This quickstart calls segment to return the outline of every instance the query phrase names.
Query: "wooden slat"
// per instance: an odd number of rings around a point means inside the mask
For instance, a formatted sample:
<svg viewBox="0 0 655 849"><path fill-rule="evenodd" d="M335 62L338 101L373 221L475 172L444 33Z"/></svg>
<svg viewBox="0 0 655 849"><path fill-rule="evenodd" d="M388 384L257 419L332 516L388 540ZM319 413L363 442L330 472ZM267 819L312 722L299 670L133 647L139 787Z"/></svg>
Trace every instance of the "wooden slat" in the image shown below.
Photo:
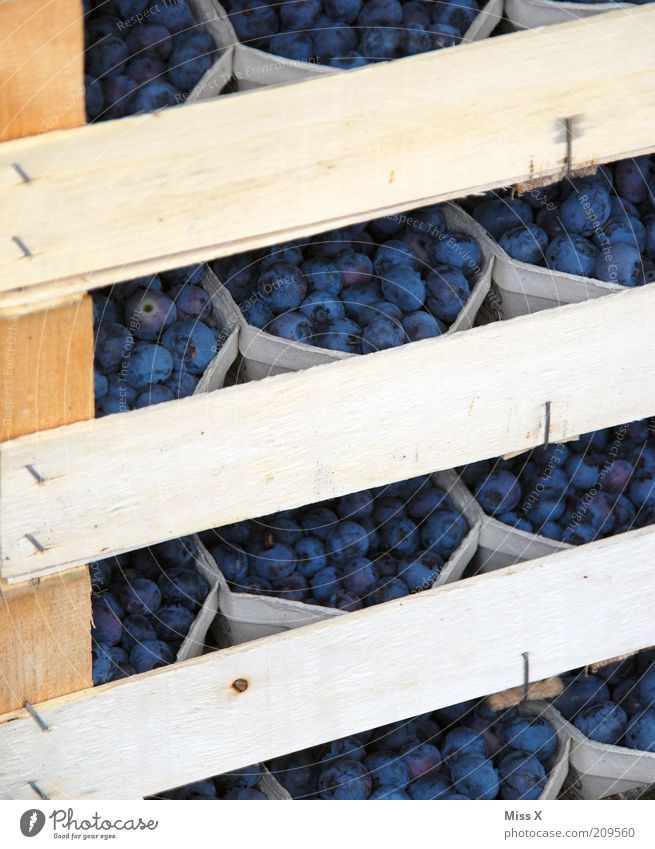
<svg viewBox="0 0 655 849"><path fill-rule="evenodd" d="M317 231L434 199L454 197L476 190L563 172L566 154L564 118L573 117L573 166L580 167L655 149L655 54L650 33L655 29L655 7L645 6L546 29L533 30L282 87L260 90L17 143L0 148L0 293L14 290L4 303L24 305L27 299L87 289L92 286ZM19 161L34 181L24 185L11 165ZM11 237L21 237L35 256L27 260ZM15 289L49 283L26 295Z"/></svg>
<svg viewBox="0 0 655 849"><path fill-rule="evenodd" d="M322 500L348 492L540 444L544 439L545 401L551 401L551 441L655 413L655 393L649 363L655 362L655 335L652 331L655 287L651 286L395 349L272 378L11 441L0 447L0 544L3 577L20 578L225 523ZM47 550L38 553L25 535L33 534ZM32 465L46 482L37 484L26 466Z"/></svg>
<svg viewBox="0 0 655 849"><path fill-rule="evenodd" d="M53 310L0 319L0 441L93 416L93 336L90 298ZM83 38L80 0L0 0L0 141L85 123L82 77ZM90 590L88 571L84 566L15 588L0 580L0 710L9 710L23 704L26 699L33 702L80 690L91 683Z"/></svg>
<svg viewBox="0 0 655 849"><path fill-rule="evenodd" d="M33 780L52 798L122 798L137 797L450 704L520 684L523 676L522 652L529 651L531 676L539 680L595 660L652 644L655 640L653 561L655 554L655 527L617 537L251 643L38 706L51 730L44 735L24 713L5 716L0 727L0 785L10 797L30 798L29 780ZM242 692L232 686L238 678L248 682Z"/></svg>
<svg viewBox="0 0 655 849"><path fill-rule="evenodd" d="M51 130L78 127L85 123L85 110L83 81L83 24L80 0L0 0L0 142L47 132Z"/></svg>

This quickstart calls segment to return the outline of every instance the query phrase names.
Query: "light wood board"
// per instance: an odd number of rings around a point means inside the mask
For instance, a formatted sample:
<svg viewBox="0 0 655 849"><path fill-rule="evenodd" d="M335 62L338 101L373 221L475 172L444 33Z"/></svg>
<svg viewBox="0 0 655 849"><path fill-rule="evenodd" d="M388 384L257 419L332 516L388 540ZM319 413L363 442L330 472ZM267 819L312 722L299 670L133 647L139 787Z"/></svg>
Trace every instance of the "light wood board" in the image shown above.
<svg viewBox="0 0 655 849"><path fill-rule="evenodd" d="M479 190L549 175L562 177L566 164L565 118L573 118L572 165L578 168L655 149L655 58L651 34L655 27L655 8L647 5L632 10L491 39L353 71L212 100L5 145L0 148L0 290L4 307L24 308L30 299L50 298L145 273L325 230L329 227ZM12 166L17 161L34 178L25 185ZM19 235L34 254L29 260L11 239ZM18 286L40 287L30 292L15 292Z"/></svg>
<svg viewBox="0 0 655 849"><path fill-rule="evenodd" d="M35 780L50 798L134 798L440 707L519 685L523 679L523 652L528 652L533 681L655 642L653 559L655 555L655 528L648 528L295 630L37 706L51 730L42 734L31 718L17 714L5 716L0 726L0 793L8 798L29 798L28 780ZM248 683L242 692L232 686L240 678Z"/></svg>
<svg viewBox="0 0 655 849"><path fill-rule="evenodd" d="M88 297L60 308L14 318L0 318L0 441L93 416L93 339L91 302ZM84 566L13 588L0 580L0 710L6 711L23 704L26 699L33 702L82 689L91 683L90 590L88 571ZM82 81L83 38L80 0L61 0L45 3L40 0L0 0L0 140L84 124L84 99Z"/></svg>
<svg viewBox="0 0 655 849"><path fill-rule="evenodd" d="M293 507L540 444L544 438L546 400L551 402L551 442L655 413L655 388L653 384L655 286L647 286L586 303L570 306L314 368L13 440L0 447L0 551L4 578L23 578L214 526ZM46 551L37 552L26 534L38 538ZM45 481L38 485L26 466L34 467Z"/></svg>

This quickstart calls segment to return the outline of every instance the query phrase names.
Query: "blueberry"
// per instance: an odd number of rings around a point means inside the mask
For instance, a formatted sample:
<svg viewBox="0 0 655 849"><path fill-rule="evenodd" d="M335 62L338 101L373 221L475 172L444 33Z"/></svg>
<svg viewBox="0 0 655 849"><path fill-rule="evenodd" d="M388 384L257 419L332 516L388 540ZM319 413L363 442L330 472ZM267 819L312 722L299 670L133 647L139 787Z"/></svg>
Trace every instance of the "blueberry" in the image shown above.
<svg viewBox="0 0 655 849"><path fill-rule="evenodd" d="M426 289L420 273L411 267L400 262L389 266L385 269L385 273L382 283L382 290L385 298L405 312L411 312L421 308L425 299Z"/></svg>
<svg viewBox="0 0 655 849"><path fill-rule="evenodd" d="M348 318L343 318L322 324L315 335L315 341L318 346L347 353L361 353L362 347L362 330L356 322Z"/></svg>
<svg viewBox="0 0 655 849"><path fill-rule="evenodd" d="M146 84L163 77L166 69L164 63L150 56L143 56L130 61L126 67L125 74L140 85Z"/></svg>
<svg viewBox="0 0 655 849"><path fill-rule="evenodd" d="M198 610L204 602L209 590L209 586L205 578L194 570L183 566L169 568L166 573L160 577L158 583L162 599L166 605L177 604L188 608L193 611Z"/></svg>
<svg viewBox="0 0 655 849"><path fill-rule="evenodd" d="M162 343L172 356L172 362L177 370L185 370L193 374L202 374L211 361L216 351L216 342L213 331L201 321L192 319L184 319L173 322L165 331L162 338Z"/></svg>
<svg viewBox="0 0 655 849"><path fill-rule="evenodd" d="M354 23L360 13L363 4L362 0L324 0L323 5L326 15L330 18L350 23Z"/></svg>
<svg viewBox="0 0 655 849"><path fill-rule="evenodd" d="M167 0L165 5L156 4L157 21L165 26L172 33L176 33L188 30L193 27L195 22L191 11L186 0Z"/></svg>
<svg viewBox="0 0 655 849"><path fill-rule="evenodd" d="M249 566L249 562L247 554L243 551L237 548L229 548L225 546L218 546L211 549L211 553L215 560L218 567L229 583L238 583L248 574Z"/></svg>
<svg viewBox="0 0 655 849"><path fill-rule="evenodd" d="M639 695L641 702L645 705L649 706L655 704L655 663L654 665L649 666L640 679L639 688Z"/></svg>
<svg viewBox="0 0 655 849"><path fill-rule="evenodd" d="M521 226L505 232L499 241L500 247L513 259L535 265L543 265L545 261L545 254L548 244L548 237L545 231L535 224Z"/></svg>
<svg viewBox="0 0 655 849"><path fill-rule="evenodd" d="M160 564L166 568L184 566L191 566L195 561L198 552L195 544L190 537L183 537L165 541L151 547L151 551Z"/></svg>
<svg viewBox="0 0 655 849"><path fill-rule="evenodd" d="M153 640L147 640L134 646L130 653L130 662L137 673L141 673L165 666L175 661L175 657L171 649L168 644L158 639Z"/></svg>
<svg viewBox="0 0 655 849"><path fill-rule="evenodd" d="M315 47L312 39L306 32L284 32L275 34L270 40L269 49L271 53L291 60L309 62L315 57Z"/></svg>
<svg viewBox="0 0 655 849"><path fill-rule="evenodd" d="M281 598L293 601L304 601L307 595L309 588L308 580L301 573L296 571L289 576L280 580L275 583L276 594Z"/></svg>
<svg viewBox="0 0 655 849"><path fill-rule="evenodd" d="M445 761L453 762L460 757L467 755L478 755L484 758L489 757L489 749L484 737L476 731L466 726L462 726L454 729L448 732L445 737L442 746L442 755Z"/></svg>
<svg viewBox="0 0 655 849"><path fill-rule="evenodd" d="M281 23L284 29L289 30L310 30L321 14L321 9L322 5L321 0L283 0L278 9Z"/></svg>
<svg viewBox="0 0 655 849"><path fill-rule="evenodd" d="M438 578L441 566L441 560L437 567L426 558L419 556L404 559L400 562L398 568L398 577L403 579L412 593L428 589L431 587Z"/></svg>
<svg viewBox="0 0 655 849"><path fill-rule="evenodd" d="M232 24L240 41L247 44L248 42L274 35L279 29L279 18L274 8L258 0L231 0L229 17Z"/></svg>
<svg viewBox="0 0 655 849"><path fill-rule="evenodd" d="M432 50L432 34L428 30L428 25L414 24L402 33L400 46L399 49L402 55L412 56L420 54Z"/></svg>
<svg viewBox="0 0 655 849"><path fill-rule="evenodd" d="M391 751L382 751L371 752L364 760L364 765L370 774L373 781L374 787L387 786L397 789L401 789L407 786L411 779L410 772L407 764L403 758Z"/></svg>
<svg viewBox="0 0 655 849"><path fill-rule="evenodd" d="M655 752L655 709L647 709L632 718L626 729L625 736L626 745L630 748L642 751Z"/></svg>
<svg viewBox="0 0 655 849"><path fill-rule="evenodd" d="M647 156L642 156L632 159L625 159L615 164L615 173L616 185L620 195L635 204L643 203L648 197L648 183L653 171L652 160Z"/></svg>
<svg viewBox="0 0 655 849"><path fill-rule="evenodd" d="M642 285L644 278L643 262L639 250L633 245L621 242L604 248L598 256L595 265L595 275L600 281L631 287Z"/></svg>
<svg viewBox="0 0 655 849"><path fill-rule="evenodd" d="M126 380L135 390L144 389L148 384L163 382L167 380L173 369L173 358L168 350L163 346L139 341L134 346L130 354L125 371Z"/></svg>
<svg viewBox="0 0 655 849"><path fill-rule="evenodd" d="M598 252L593 244L581 236L563 234L554 238L549 245L546 254L546 263L549 268L566 273L586 277L594 277Z"/></svg>
<svg viewBox="0 0 655 849"><path fill-rule="evenodd" d="M145 615L153 612L157 610L161 603L161 594L157 585L152 581L146 578L137 578L132 582L121 586L118 592L118 600L128 613Z"/></svg>
<svg viewBox="0 0 655 849"><path fill-rule="evenodd" d="M362 598L368 596L375 588L379 580L379 575L375 566L371 561L363 557L355 560L347 566L345 571L341 578L341 583L346 591L351 593L356 596Z"/></svg>
<svg viewBox="0 0 655 849"><path fill-rule="evenodd" d="M462 272L454 268L446 266L438 266L429 273L426 279L427 291L426 303L430 312L447 325L452 324L464 307L470 295L470 288L467 280Z"/></svg>
<svg viewBox="0 0 655 849"><path fill-rule="evenodd" d="M321 769L318 778L318 786L320 799L332 800L367 799L372 791L372 780L363 764L356 759L343 757L334 761L329 765Z"/></svg>
<svg viewBox="0 0 655 849"><path fill-rule="evenodd" d="M300 526L308 533L318 537L325 542L328 538L339 521L336 513L326 507L311 507L303 512L300 519Z"/></svg>
<svg viewBox="0 0 655 849"><path fill-rule="evenodd" d="M340 21L326 21L326 25L316 29L311 33L319 63L327 63L332 56L344 56L354 49L357 44L357 33L350 25Z"/></svg>
<svg viewBox="0 0 655 849"><path fill-rule="evenodd" d="M610 193L605 187L598 186L585 186L580 190L574 189L560 207L560 218L565 229L570 233L588 236L601 229L611 215L611 206Z"/></svg>
<svg viewBox="0 0 655 849"><path fill-rule="evenodd" d="M437 2L431 5L432 20L435 22L448 24L463 34L467 31L479 13L479 6L477 0L437 0Z"/></svg>
<svg viewBox="0 0 655 849"><path fill-rule="evenodd" d="M422 546L431 552L437 552L445 561L453 554L463 541L469 530L466 518L450 510L443 510L430 516L421 526L420 535Z"/></svg>
<svg viewBox="0 0 655 849"><path fill-rule="evenodd" d="M411 799L418 800L432 800L444 798L448 791L450 786L449 781L443 776L425 776L414 781L410 784L407 791Z"/></svg>
<svg viewBox="0 0 655 849"><path fill-rule="evenodd" d="M343 286L348 288L355 285L365 283L370 279L373 272L373 265L370 259L366 254L354 250L350 250L338 255L333 262L340 273Z"/></svg>
<svg viewBox="0 0 655 849"><path fill-rule="evenodd" d="M403 20L403 8L400 0L368 0L364 4L362 9L358 17L357 22L360 27L386 27L399 26Z"/></svg>
<svg viewBox="0 0 655 849"><path fill-rule="evenodd" d="M140 87L135 94L132 105L132 111L136 113L146 113L156 111L167 107L177 105L180 101L181 95L179 90L168 82L164 80L154 80Z"/></svg>
<svg viewBox="0 0 655 849"><path fill-rule="evenodd" d="M339 574L333 566L327 566L314 574L310 581L312 591L317 601L322 604L327 604L331 596L338 590Z"/></svg>
<svg viewBox="0 0 655 849"><path fill-rule="evenodd" d="M503 757L499 765L499 773L501 781L501 798L505 800L531 800L540 798L547 781L547 774L541 762L531 754L518 751L513 751Z"/></svg>
<svg viewBox="0 0 655 849"><path fill-rule="evenodd" d="M519 503L521 496L521 487L515 475L508 471L500 470L490 472L475 491L476 497L482 508L487 514L492 515L513 510Z"/></svg>
<svg viewBox="0 0 655 849"><path fill-rule="evenodd" d="M142 23L141 25L130 28L127 37L127 44L131 58L144 56L165 63L171 55L173 44L169 30L160 23Z"/></svg>
<svg viewBox="0 0 655 849"><path fill-rule="evenodd" d="M389 268L396 265L409 266L419 271L420 265L415 255L410 247L404 242L398 239L393 239L386 242L379 247L375 253L373 260L373 265L375 272L383 278L386 276Z"/></svg>
<svg viewBox="0 0 655 849"><path fill-rule="evenodd" d="M200 81L204 75L211 67L213 63L212 55L204 50L204 46L199 46L193 43L185 42L176 45L171 55L167 74L170 81L179 91L191 91Z"/></svg>
<svg viewBox="0 0 655 849"><path fill-rule="evenodd" d="M424 0L407 0L403 5L403 24L410 29L417 26L422 27L427 27L431 21L430 12L430 8Z"/></svg>
<svg viewBox="0 0 655 849"><path fill-rule="evenodd" d="M343 520L331 529L327 542L328 555L334 563L342 565L358 558L365 557L368 552L369 544L367 531L362 525L350 520Z"/></svg>
<svg viewBox="0 0 655 849"><path fill-rule="evenodd" d="M179 284L170 289L169 296L174 303L177 313L179 319L205 319L211 314L211 300L209 295L204 289L197 285Z"/></svg>
<svg viewBox="0 0 655 849"><path fill-rule="evenodd" d="M126 676L122 667L128 667L126 652L119 648L101 644L96 644L93 649L92 662L92 682L95 687Z"/></svg>
<svg viewBox="0 0 655 849"><path fill-rule="evenodd" d="M342 288L343 284L341 273L333 262L323 258L311 258L303 262L300 268L311 291L316 290L320 290L328 293L332 295L338 295Z"/></svg>
<svg viewBox="0 0 655 849"><path fill-rule="evenodd" d="M415 520L421 520L426 518L442 506L447 506L448 497L446 493L441 489L432 485L430 481L430 485L422 486L410 499L407 509L408 515Z"/></svg>
<svg viewBox="0 0 655 849"><path fill-rule="evenodd" d="M455 791L472 799L478 799L489 800L497 798L500 789L498 773L491 762L482 755L470 754L455 759L451 767L452 779Z"/></svg>
<svg viewBox="0 0 655 849"><path fill-rule="evenodd" d="M313 327L309 319L302 312L288 312L273 319L268 327L268 331L275 336L286 338L292 341L308 343L311 339L313 334Z"/></svg>
<svg viewBox="0 0 655 849"><path fill-rule="evenodd" d="M416 550L419 544L419 532L415 523L408 516L396 516L388 520L380 529L380 541L385 550L397 557L406 557Z"/></svg>
<svg viewBox="0 0 655 849"><path fill-rule="evenodd" d="M405 597L409 594L409 589L406 583L400 578L393 577L392 579L383 578L376 589L371 596L370 603L374 605Z"/></svg>
<svg viewBox="0 0 655 849"><path fill-rule="evenodd" d="M409 341L417 341L438 336L445 332L445 325L424 310L419 310L408 314L402 318L402 326Z"/></svg>
<svg viewBox="0 0 655 849"><path fill-rule="evenodd" d="M574 719L574 725L584 735L593 741L614 745L618 745L626 730L627 724L627 716L623 708L611 701L607 700L582 709Z"/></svg>
<svg viewBox="0 0 655 849"><path fill-rule="evenodd" d="M435 774L439 771L441 764L441 755L439 749L430 743L424 742L414 747L404 754L404 760L408 770L410 780L412 781L431 774Z"/></svg>
<svg viewBox="0 0 655 849"><path fill-rule="evenodd" d="M102 114L104 106L104 95L101 82L89 74L85 74L84 83L85 81L85 103L87 118L90 122Z"/></svg>
<svg viewBox="0 0 655 849"><path fill-rule="evenodd" d="M173 291L178 291L184 286L200 286L205 275L205 265L202 263L198 263L187 266L180 267L166 271L161 273L161 277L165 284L167 290L174 290L169 292L170 296L173 297Z"/></svg>
<svg viewBox="0 0 655 849"><path fill-rule="evenodd" d="M355 493L343 496L336 501L335 505L338 516L342 519L354 519L369 518L373 515L374 499L373 495L370 490L363 490Z"/></svg>
<svg viewBox="0 0 655 849"><path fill-rule="evenodd" d="M129 358L134 342L132 335L127 328L120 324L111 322L107 323L103 322L96 333L95 344L95 359L100 370L106 373L112 372L120 366L124 359Z"/></svg>
<svg viewBox="0 0 655 849"><path fill-rule="evenodd" d="M600 233L596 234L595 241L600 248L604 248L621 243L630 245L641 253L646 250L647 234L646 228L638 218L625 215L622 219L612 218L608 220Z"/></svg>
<svg viewBox="0 0 655 849"><path fill-rule="evenodd" d="M153 291L139 290L125 302L124 313L125 323L139 340L155 341L158 337L177 317L177 309L172 300L163 292L152 290Z"/></svg>
<svg viewBox="0 0 655 849"><path fill-rule="evenodd" d="M87 72L96 79L119 75L124 69L129 56L128 46L118 35L109 35L93 45L87 50L85 59Z"/></svg>
<svg viewBox="0 0 655 849"><path fill-rule="evenodd" d="M428 31L430 35L430 39L431 49L436 50L454 46L458 44L462 39L461 34L457 28L445 23L433 23L428 26Z"/></svg>
<svg viewBox="0 0 655 849"><path fill-rule="evenodd" d="M121 640L123 630L120 607L114 603L111 596L104 594L92 599L92 617L93 621L92 634L93 641L109 646L114 645Z"/></svg>
<svg viewBox="0 0 655 849"><path fill-rule="evenodd" d="M288 577L294 572L297 564L296 553L290 545L283 543L272 543L259 546L249 554L250 566L256 576L272 581Z"/></svg>
<svg viewBox="0 0 655 849"><path fill-rule="evenodd" d="M524 751L535 756L542 762L550 760L555 754L557 750L557 738L554 728L545 718L538 716L523 716L517 713L506 717L501 724L500 729L501 740L509 749Z"/></svg>
<svg viewBox="0 0 655 849"><path fill-rule="evenodd" d="M359 48L368 61L383 61L399 57L402 53L403 41L403 31L399 29L385 28L371 28L362 30L359 46Z"/></svg>
<svg viewBox="0 0 655 849"><path fill-rule="evenodd" d="M144 642L146 640L155 640L158 636L151 620L145 616L140 614L133 614L126 617L123 623L123 628L122 643L124 648L129 651L137 644Z"/></svg>
<svg viewBox="0 0 655 849"><path fill-rule="evenodd" d="M345 317L345 309L343 303L336 297L327 292L318 289L311 292L304 300L300 306L300 311L312 322L317 325L336 321Z"/></svg>
<svg viewBox="0 0 655 849"><path fill-rule="evenodd" d="M363 353L369 353L399 346L403 344L405 340L405 333L402 324L396 319L382 315L370 321L363 331L362 344Z"/></svg>
<svg viewBox="0 0 655 849"><path fill-rule="evenodd" d="M160 607L153 618L154 629L158 638L167 642L171 642L184 640L188 634L194 621L194 614L187 608L176 604Z"/></svg>
<svg viewBox="0 0 655 849"><path fill-rule="evenodd" d="M102 88L104 103L104 109L99 118L106 119L117 119L132 113L134 104L134 95L137 89L137 83L126 75L116 75L118 76L107 77L102 80Z"/></svg>
<svg viewBox="0 0 655 849"><path fill-rule="evenodd" d="M89 563L89 572L90 576L92 593L98 593L102 590L108 589L112 582L112 578L115 559L112 558L96 561Z"/></svg>
<svg viewBox="0 0 655 849"><path fill-rule="evenodd" d="M296 542L294 546L297 557L297 568L305 577L310 578L318 572L327 566L328 561L325 546L320 538L312 536L306 536Z"/></svg>

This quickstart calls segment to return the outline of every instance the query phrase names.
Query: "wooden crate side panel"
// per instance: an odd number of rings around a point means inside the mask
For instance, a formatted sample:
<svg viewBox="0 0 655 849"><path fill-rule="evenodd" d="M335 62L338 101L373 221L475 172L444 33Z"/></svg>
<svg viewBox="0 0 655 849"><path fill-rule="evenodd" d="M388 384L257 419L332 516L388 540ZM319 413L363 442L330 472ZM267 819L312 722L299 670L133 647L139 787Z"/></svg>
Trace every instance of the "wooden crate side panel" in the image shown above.
<svg viewBox="0 0 655 849"><path fill-rule="evenodd" d="M85 123L85 103L83 81L83 57L84 53L82 7L81 0L57 0L51 3L40 0L0 0L0 142L66 128L79 127Z"/></svg>
<svg viewBox="0 0 655 849"><path fill-rule="evenodd" d="M566 151L565 117L574 118L573 167L581 167L653 149L655 126L654 56L650 34L655 26L655 9L646 6L584 21L467 44L343 74L327 75L294 84L188 105L0 148L0 292L12 291L11 302L25 300L16 288L57 281L32 297L68 292L315 232L340 224L508 183L564 173ZM19 222L20 236L35 254L28 263L12 239ZM35 178L24 186L12 166L17 161Z"/></svg>
<svg viewBox="0 0 655 849"><path fill-rule="evenodd" d="M29 780L36 780L51 798L133 798L454 703L519 685L523 679L523 652L529 652L532 681L655 643L653 560L655 553L655 528L648 528L295 630L37 706L51 730L42 735L28 716L7 714L0 725L0 783L9 797L30 798ZM241 693L231 685L240 678L249 684ZM629 603L631 616L621 615Z"/></svg>
<svg viewBox="0 0 655 849"><path fill-rule="evenodd" d="M631 290L586 304L574 305L423 342L236 387L14 440L0 447L0 537L3 577L22 578L199 530L332 497L540 444L544 438L546 400L551 402L550 440L554 441L655 413L655 393L648 364L655 361L655 337L652 332L655 286ZM37 535L46 551L36 552L25 534ZM46 481L39 486L27 469L31 464Z"/></svg>
<svg viewBox="0 0 655 849"><path fill-rule="evenodd" d="M18 317L4 315L0 320L0 441L93 417L93 330L90 298L75 297L75 303ZM84 124L82 4L79 0L0 0L0 141ZM79 690L91 683L90 586L87 568L82 566L53 577L12 588L0 579L0 710L8 711L28 700L34 702ZM15 168L10 169L22 180Z"/></svg>

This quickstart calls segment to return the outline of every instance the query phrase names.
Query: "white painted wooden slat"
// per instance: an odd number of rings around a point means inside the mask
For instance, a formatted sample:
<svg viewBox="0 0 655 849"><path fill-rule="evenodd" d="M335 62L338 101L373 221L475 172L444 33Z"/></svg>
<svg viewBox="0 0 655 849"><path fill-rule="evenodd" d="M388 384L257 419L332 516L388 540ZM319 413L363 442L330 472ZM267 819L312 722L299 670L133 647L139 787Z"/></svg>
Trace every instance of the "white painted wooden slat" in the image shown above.
<svg viewBox="0 0 655 849"><path fill-rule="evenodd" d="M27 781L36 781L51 799L137 797L440 707L519 685L523 676L523 652L529 652L531 680L539 680L588 663L655 643L653 562L655 557L655 528L648 528L464 581L219 652L188 662L36 706L51 730L44 734L24 711L2 717L0 725L0 786L7 797L34 798ZM238 678L248 682L243 693L231 686Z"/></svg>
<svg viewBox="0 0 655 849"><path fill-rule="evenodd" d="M655 286L646 286L584 304L573 305L406 346L127 413L19 438L0 445L0 544L3 578L23 578L203 529L304 504L540 444L544 437L545 401L551 401L551 441L655 414L655 388L653 384ZM46 550L38 552L26 535L35 537ZM39 484L26 466L36 469L44 482Z"/></svg>
<svg viewBox="0 0 655 849"><path fill-rule="evenodd" d="M26 299L48 298L246 248L319 232L332 226L504 184L564 173L566 150L563 119L573 117L572 165L578 168L655 148L655 52L652 48L655 8L645 6L588 20L523 32L289 85L206 101L168 110L6 144L0 147L0 292L13 292L4 303L25 306ZM13 237L20 237L34 255L26 259ZM32 178L24 184L13 166L17 161ZM35 292L18 291L39 284Z"/></svg>

